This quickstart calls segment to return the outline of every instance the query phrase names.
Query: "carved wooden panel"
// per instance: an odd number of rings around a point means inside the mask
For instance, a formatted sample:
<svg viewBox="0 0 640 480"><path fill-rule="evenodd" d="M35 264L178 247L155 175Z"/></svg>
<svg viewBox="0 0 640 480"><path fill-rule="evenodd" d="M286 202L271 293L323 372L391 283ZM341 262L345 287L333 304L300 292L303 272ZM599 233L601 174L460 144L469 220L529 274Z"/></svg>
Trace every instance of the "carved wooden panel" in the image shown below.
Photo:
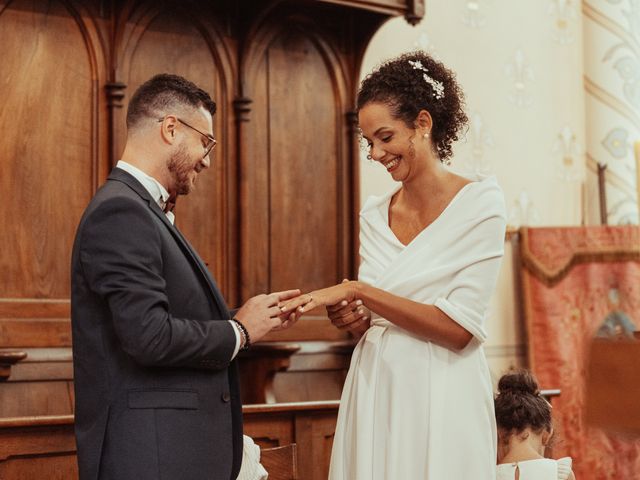
<svg viewBox="0 0 640 480"><path fill-rule="evenodd" d="M423 0L315 0L207 2L160 0L49 0L0 0L0 97L3 102L0 112L0 187L3 194L0 216L0 348L22 349L29 354L0 385L0 478L75 478L77 474L72 418L74 399L71 357L69 262L74 233L82 211L121 154L126 139L125 114L129 94L155 73L170 72L185 76L211 93L218 106L213 128L218 141L210 169L199 177L196 192L178 201L176 223L206 261L232 307L258 293L295 287L307 290L331 284L355 273L357 248L357 149L352 111L360 63L369 38L389 16L404 15L412 21L421 15ZM336 402L245 407L245 431L265 447L299 442L299 478L326 478L337 409ZM286 390L285 399L337 398L349 357L341 351L312 351L291 359L291 371L274 380L274 395ZM267 340L284 342L348 340L348 335L324 321L307 317L292 329L271 334Z"/></svg>
<svg viewBox="0 0 640 480"><path fill-rule="evenodd" d="M0 253L0 298L8 299L41 298L69 298L69 265L73 234L80 216L93 191L93 170L96 159L94 149L96 140L93 128L95 118L93 77L88 46L78 23L61 2L16 1L0 7L0 43L3 47L0 69L0 97L3 103L0 115L0 128L4 133L0 143L2 207L0 211L0 224L3 232Z"/></svg>
<svg viewBox="0 0 640 480"><path fill-rule="evenodd" d="M338 164L342 160L339 155L341 139L337 133L341 126L340 107L326 63L316 45L301 30L293 29L279 34L268 48L269 127L270 139L268 154L270 161L269 203L270 231L270 286L272 290L282 290L296 286L306 291L338 282L339 207Z"/></svg>
<svg viewBox="0 0 640 480"><path fill-rule="evenodd" d="M149 24L137 24L138 28L144 29L144 33L131 39L132 44L127 46L124 66L122 73L124 82L127 86L124 100L125 104L134 91L146 80L158 73L172 73L184 76L208 92L217 104L217 112L214 118L214 136L219 140L211 158L211 168L203 172L198 178L195 190L187 196L180 197L175 208L176 224L182 231L206 262L225 293L229 291L227 280L226 262L228 256L226 251L228 227L227 202L228 189L226 171L227 146L234 143L227 136L234 134L226 128L230 113L227 107L228 93L225 89L228 81L223 78L224 70L217 62L211 51L222 46L208 43L197 23L172 9L166 9L153 16L144 16L143 20L150 20ZM121 125L125 123L125 108L119 111Z"/></svg>
<svg viewBox="0 0 640 480"><path fill-rule="evenodd" d="M246 95L253 100L249 125L242 127L250 132L242 136L246 150L241 157L243 188L241 201L242 221L242 297L246 298L261 292L297 288L305 291L336 283L348 274L353 257L350 251L346 258L341 245L351 245L351 225L353 205L350 198L344 195L344 185L350 183L344 173L344 166L352 161L348 138L344 135L347 107L344 95L344 75L332 44L321 39L298 18L283 21L289 26L282 30L282 24L267 24L257 36L262 46L251 52L246 62Z"/></svg>
<svg viewBox="0 0 640 480"><path fill-rule="evenodd" d="M69 319L70 307L68 300L60 300L8 299L0 299L0 348L15 347L19 348L26 347L71 346L71 331Z"/></svg>
<svg viewBox="0 0 640 480"><path fill-rule="evenodd" d="M270 244L269 239L269 157L267 153L269 149L268 111L269 105L268 84L264 74L252 83L250 103L245 104L248 111L243 115L243 122L239 124L241 149L240 154L240 202L241 262L241 298L245 299L270 290L269 277L270 260L269 253ZM266 56L261 56L258 60L255 68L257 72L268 72L268 62Z"/></svg>
<svg viewBox="0 0 640 480"><path fill-rule="evenodd" d="M357 218L357 155L352 112L358 72L368 39L388 16L415 14L422 0L361 2L352 0L199 2L153 1L53 0L45 2L0 0L0 41L3 47L0 63L0 127L5 134L0 138L0 186L3 196L0 212L0 348L69 348L69 263L74 233L82 211L121 153L126 138L125 115L128 96L154 73L172 72L185 76L209 91L219 105L213 128L218 141L210 170L200 176L195 193L178 201L176 223L210 266L231 307L256 294L294 286L307 290L331 284L355 273ZM335 340L349 337L323 322L306 319L289 331L273 333L267 340ZM51 412L48 405L33 405Z"/></svg>
<svg viewBox="0 0 640 480"><path fill-rule="evenodd" d="M304 416L297 416L295 420L296 439L296 443L301 451L305 451L307 454L299 457L298 464L299 471L305 473L304 478L311 480L323 480L328 478L331 452L337 420L337 415L331 415L326 412L313 412L312 414Z"/></svg>

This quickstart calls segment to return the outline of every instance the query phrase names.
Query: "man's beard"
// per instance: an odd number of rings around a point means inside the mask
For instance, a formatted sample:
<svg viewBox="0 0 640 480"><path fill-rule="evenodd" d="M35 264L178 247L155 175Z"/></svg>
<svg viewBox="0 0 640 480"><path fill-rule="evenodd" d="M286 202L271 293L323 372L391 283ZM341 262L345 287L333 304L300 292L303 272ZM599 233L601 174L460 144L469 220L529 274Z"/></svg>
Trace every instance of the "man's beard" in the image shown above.
<svg viewBox="0 0 640 480"><path fill-rule="evenodd" d="M177 152L170 159L167 167L173 179L175 194L180 195L187 195L192 189L193 185L190 179L190 175L194 169L194 163L190 159L186 147L182 143L178 148Z"/></svg>

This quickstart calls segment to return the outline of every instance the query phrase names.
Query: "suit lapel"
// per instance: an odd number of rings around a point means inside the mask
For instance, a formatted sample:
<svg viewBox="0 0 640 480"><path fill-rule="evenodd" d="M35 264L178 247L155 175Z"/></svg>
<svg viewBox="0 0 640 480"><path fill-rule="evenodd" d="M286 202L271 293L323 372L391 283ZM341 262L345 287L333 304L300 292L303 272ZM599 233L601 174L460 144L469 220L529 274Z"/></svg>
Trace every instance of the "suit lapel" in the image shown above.
<svg viewBox="0 0 640 480"><path fill-rule="evenodd" d="M203 261L180 232L168 219L166 215L160 208L156 201L152 198L147 189L131 175L127 172L118 168L114 168L110 174L108 180L120 181L128 186L138 194L142 198L147 201L152 212L163 222L188 258L195 264L203 277L221 313L226 316L230 316L228 308L215 281Z"/></svg>
<svg viewBox="0 0 640 480"><path fill-rule="evenodd" d="M231 319L228 308L214 279L203 261L178 229L167 220L167 223L171 226L172 232L176 233L179 240L186 249L194 263L198 266L199 270L206 280L211 292L215 299L221 312ZM162 214L166 220L166 215Z"/></svg>

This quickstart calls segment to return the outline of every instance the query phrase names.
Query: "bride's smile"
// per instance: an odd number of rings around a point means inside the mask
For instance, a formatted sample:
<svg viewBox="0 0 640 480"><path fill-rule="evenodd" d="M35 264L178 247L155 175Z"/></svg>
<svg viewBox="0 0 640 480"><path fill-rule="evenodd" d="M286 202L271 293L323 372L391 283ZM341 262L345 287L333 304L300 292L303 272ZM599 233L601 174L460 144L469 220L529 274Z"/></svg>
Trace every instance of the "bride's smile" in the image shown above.
<svg viewBox="0 0 640 480"><path fill-rule="evenodd" d="M388 172L392 172L398 166L400 162L402 157L398 156L399 157L394 157L390 159L385 161L381 161L381 162Z"/></svg>

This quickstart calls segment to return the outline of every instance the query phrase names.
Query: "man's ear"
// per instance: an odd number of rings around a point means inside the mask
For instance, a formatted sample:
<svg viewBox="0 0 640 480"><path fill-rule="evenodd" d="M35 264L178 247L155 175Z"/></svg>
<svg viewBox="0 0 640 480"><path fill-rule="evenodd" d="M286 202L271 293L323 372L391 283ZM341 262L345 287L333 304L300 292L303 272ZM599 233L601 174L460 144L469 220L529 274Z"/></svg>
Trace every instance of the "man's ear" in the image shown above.
<svg viewBox="0 0 640 480"><path fill-rule="evenodd" d="M161 135L164 141L169 144L174 144L177 138L176 133L176 128L178 123L177 116L172 115L165 116L160 125L161 131Z"/></svg>

